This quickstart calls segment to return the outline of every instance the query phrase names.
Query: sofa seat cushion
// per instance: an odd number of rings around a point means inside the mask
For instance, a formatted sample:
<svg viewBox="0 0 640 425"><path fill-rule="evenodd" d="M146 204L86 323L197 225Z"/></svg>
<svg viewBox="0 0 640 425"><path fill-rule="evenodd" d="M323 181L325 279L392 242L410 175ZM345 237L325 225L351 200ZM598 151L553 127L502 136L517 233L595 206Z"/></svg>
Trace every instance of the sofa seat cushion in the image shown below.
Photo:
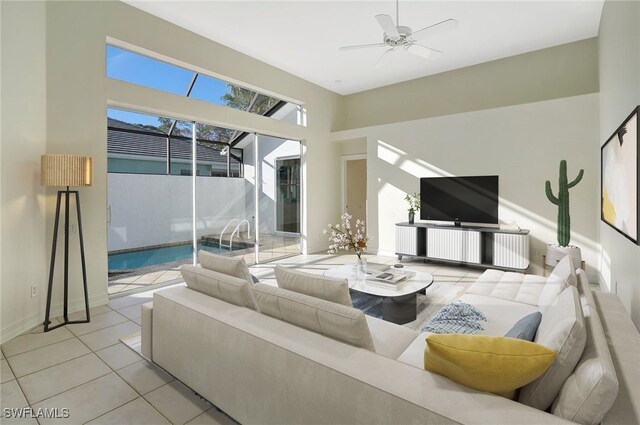
<svg viewBox="0 0 640 425"><path fill-rule="evenodd" d="M618 382L604 331L597 310L589 305L585 305L583 309L587 335L587 339L584 351L574 371L566 381L552 407L552 413L563 418L585 425L595 425L599 424L616 400L618 393Z"/></svg>
<svg viewBox="0 0 640 425"><path fill-rule="evenodd" d="M200 267L189 265L183 265L180 270L183 278L190 289L197 291L235 305L252 309L257 311L258 307L251 289L251 283L247 282L246 280Z"/></svg>
<svg viewBox="0 0 640 425"><path fill-rule="evenodd" d="M477 334L481 335L498 336L503 336L522 318L539 310L537 306L510 301L504 299L466 293L460 299L464 303L471 304L483 313L488 321L479 323L485 328Z"/></svg>
<svg viewBox="0 0 640 425"><path fill-rule="evenodd" d="M496 298L527 304L533 306L538 306L538 303L547 282L546 278L542 276L503 271L488 269L479 277L475 283L470 286L466 293L467 294L481 295Z"/></svg>
<svg viewBox="0 0 640 425"><path fill-rule="evenodd" d="M520 392L519 401L524 404L543 410L550 407L558 395L564 383L574 370L583 353L586 341L586 334L585 321L577 288L569 285L555 300L553 304L544 313L534 341L553 350L557 353L556 359L543 375L531 383L523 387Z"/></svg>
<svg viewBox="0 0 640 425"><path fill-rule="evenodd" d="M537 307L493 297L470 294L465 294L459 299L465 303L470 304L479 309L486 316L487 321L480 322L484 329L478 333L479 335L498 336L503 336L512 328L514 324L527 315L538 311ZM397 359L399 361L421 369L424 369L424 355L426 344L426 337L432 334L429 332L421 332L408 346Z"/></svg>
<svg viewBox="0 0 640 425"><path fill-rule="evenodd" d="M306 295L265 284L257 284L252 288L260 311L264 314L334 339L375 352L375 346L364 313L360 310Z"/></svg>
<svg viewBox="0 0 640 425"><path fill-rule="evenodd" d="M399 325L369 316L365 316L374 345L376 353L392 359L397 359L418 336L420 334L404 326Z"/></svg>
<svg viewBox="0 0 640 425"><path fill-rule="evenodd" d="M275 268L275 275L278 286L284 289L304 294L329 301L352 307L352 302L347 279L332 278L314 274L308 273L277 265Z"/></svg>

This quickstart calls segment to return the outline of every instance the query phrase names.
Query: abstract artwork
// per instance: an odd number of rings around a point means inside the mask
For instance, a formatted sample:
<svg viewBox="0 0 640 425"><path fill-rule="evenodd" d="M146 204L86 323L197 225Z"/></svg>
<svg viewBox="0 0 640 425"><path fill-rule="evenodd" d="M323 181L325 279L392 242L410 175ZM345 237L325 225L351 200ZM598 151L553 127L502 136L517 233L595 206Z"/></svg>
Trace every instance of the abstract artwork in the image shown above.
<svg viewBox="0 0 640 425"><path fill-rule="evenodd" d="M638 152L638 116L640 107L637 107L606 142L601 149L601 219L630 240L638 244L638 171L639 167Z"/></svg>

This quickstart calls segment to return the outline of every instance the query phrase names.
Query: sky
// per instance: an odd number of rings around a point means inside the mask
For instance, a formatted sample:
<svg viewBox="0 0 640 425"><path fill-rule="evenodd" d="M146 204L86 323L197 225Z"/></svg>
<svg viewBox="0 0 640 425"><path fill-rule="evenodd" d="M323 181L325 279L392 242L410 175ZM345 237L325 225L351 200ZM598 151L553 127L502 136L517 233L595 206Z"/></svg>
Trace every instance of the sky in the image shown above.
<svg viewBox="0 0 640 425"><path fill-rule="evenodd" d="M107 45L107 77L121 80L182 96L184 96L193 77L194 72L183 68L140 55L111 45ZM189 97L211 103L222 105L220 98L227 93L227 83L205 75L199 74ZM135 124L143 124L158 125L157 117L113 109L109 109L108 117Z"/></svg>

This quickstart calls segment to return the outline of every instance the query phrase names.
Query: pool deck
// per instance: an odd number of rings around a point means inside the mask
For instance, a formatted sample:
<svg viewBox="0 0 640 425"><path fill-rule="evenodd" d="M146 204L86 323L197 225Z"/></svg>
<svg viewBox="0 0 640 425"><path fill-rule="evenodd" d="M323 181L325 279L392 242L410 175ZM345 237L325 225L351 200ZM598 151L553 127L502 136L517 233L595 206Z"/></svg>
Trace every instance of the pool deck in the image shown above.
<svg viewBox="0 0 640 425"><path fill-rule="evenodd" d="M108 295L117 296L134 291L146 290L181 279L179 268L185 264L191 264L190 260L163 263L140 268L128 272L108 276ZM261 235L259 254L260 264L292 255L300 254L300 238L271 235ZM227 253L235 257L243 256L248 265L255 264L255 257L253 248Z"/></svg>

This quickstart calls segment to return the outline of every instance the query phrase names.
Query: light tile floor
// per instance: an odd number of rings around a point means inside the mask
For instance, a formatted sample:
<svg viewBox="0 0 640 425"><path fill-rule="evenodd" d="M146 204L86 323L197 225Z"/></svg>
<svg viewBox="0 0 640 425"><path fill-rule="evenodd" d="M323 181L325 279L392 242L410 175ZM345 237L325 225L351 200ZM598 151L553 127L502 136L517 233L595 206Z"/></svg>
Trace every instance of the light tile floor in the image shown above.
<svg viewBox="0 0 640 425"><path fill-rule="evenodd" d="M169 374L146 360L122 343L119 339L140 332L140 305L152 299L152 294L160 288L111 300L108 305L92 308L91 323L68 325L44 334L42 326L2 344L0 352L1 389L0 400L2 417L0 423L41 424L57 423L72 424L218 424L229 425L235 422ZM281 264L320 274L329 268L354 262L354 255L334 256L316 254L294 256L267 264L254 266L250 269L264 283L275 284L274 265ZM442 266L404 259L404 265L433 274L435 283L448 288L456 288L454 294L482 272L476 269ZM5 408L28 407L34 408L68 408L70 416L65 419L46 418L22 419L4 417ZM367 261L388 264L397 263L395 258L369 255Z"/></svg>

